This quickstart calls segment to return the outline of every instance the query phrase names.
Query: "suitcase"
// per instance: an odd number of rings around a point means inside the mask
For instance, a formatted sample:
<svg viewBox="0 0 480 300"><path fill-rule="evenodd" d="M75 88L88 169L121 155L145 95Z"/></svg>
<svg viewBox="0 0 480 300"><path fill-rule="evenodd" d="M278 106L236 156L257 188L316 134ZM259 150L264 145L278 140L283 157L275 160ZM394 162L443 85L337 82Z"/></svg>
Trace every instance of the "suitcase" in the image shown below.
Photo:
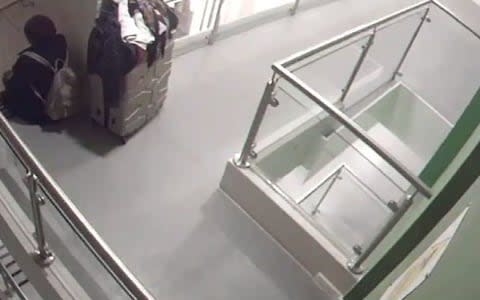
<svg viewBox="0 0 480 300"><path fill-rule="evenodd" d="M165 50L165 54L163 58L157 60L154 65L148 67L146 63L136 66L126 77L124 91L117 107L111 107L104 101L102 84L101 79L98 75L93 75L89 76L91 96L91 118L97 123L105 127L118 136L125 142L127 138L134 134L142 128L157 115L167 97L168 87L168 83L171 72L172 62L172 57L174 42L170 41Z"/></svg>

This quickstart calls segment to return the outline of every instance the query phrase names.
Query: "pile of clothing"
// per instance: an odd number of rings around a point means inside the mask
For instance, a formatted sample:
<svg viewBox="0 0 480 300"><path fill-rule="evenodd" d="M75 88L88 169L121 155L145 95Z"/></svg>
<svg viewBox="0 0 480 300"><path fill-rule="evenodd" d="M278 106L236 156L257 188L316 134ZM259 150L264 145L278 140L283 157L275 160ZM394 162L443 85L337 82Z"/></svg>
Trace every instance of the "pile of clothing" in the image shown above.
<svg viewBox="0 0 480 300"><path fill-rule="evenodd" d="M125 76L132 71L135 66L145 63L150 67L155 63L157 59L163 57L167 43L173 37L173 33L178 25L178 18L173 10L161 0L103 0L99 16L89 38L87 63L89 74L96 74L100 76L103 82L105 102L112 104L120 99Z"/></svg>

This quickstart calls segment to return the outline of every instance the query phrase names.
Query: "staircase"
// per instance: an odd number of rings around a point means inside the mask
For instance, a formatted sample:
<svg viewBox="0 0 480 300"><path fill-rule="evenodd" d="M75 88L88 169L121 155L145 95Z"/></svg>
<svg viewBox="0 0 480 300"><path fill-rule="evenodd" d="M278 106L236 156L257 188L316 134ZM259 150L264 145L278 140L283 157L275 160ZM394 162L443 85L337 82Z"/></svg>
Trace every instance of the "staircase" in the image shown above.
<svg viewBox="0 0 480 300"><path fill-rule="evenodd" d="M1 290L8 298L6 299L28 299L23 292L18 292L25 290L23 289L34 290L30 283L28 279L16 262L13 256L9 252L6 246L0 240L0 274L4 281L0 284ZM8 280L7 277L13 279L13 283L9 282L6 284ZM0 299L2 298L0 293Z"/></svg>

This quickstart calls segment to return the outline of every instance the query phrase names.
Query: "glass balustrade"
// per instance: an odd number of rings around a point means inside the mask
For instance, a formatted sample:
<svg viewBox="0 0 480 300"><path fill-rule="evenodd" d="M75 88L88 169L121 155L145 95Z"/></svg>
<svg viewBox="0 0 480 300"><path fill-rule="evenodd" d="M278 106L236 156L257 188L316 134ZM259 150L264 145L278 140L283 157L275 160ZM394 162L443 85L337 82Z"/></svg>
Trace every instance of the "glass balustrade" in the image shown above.
<svg viewBox="0 0 480 300"><path fill-rule="evenodd" d="M363 263L418 199L429 199L432 194L431 188L420 179L421 173L450 133L456 122L459 112L463 112L476 91L480 74L480 66L468 59L480 50L480 37L465 25L452 18L441 5L425 1L296 54L273 65L274 77L267 85L246 142L236 161L237 167L249 168L297 210L339 249L350 261L349 267L352 272L360 272ZM458 57L452 53L459 53L458 61L441 61L442 57Z"/></svg>
<svg viewBox="0 0 480 300"><path fill-rule="evenodd" d="M35 158L15 132L3 115L0 115L0 192L21 207L29 218L35 229L32 233L37 245L37 252L31 258L42 267L48 267L60 261L91 299L154 299L101 238L80 212Z"/></svg>

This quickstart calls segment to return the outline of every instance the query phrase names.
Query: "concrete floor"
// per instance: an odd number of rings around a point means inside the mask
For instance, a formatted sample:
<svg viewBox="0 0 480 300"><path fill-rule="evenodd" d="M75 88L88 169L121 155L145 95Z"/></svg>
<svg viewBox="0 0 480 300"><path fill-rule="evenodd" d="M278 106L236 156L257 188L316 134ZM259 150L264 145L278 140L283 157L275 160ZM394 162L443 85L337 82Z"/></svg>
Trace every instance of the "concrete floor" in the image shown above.
<svg viewBox="0 0 480 300"><path fill-rule="evenodd" d="M416 1L348 0L327 2L322 6L260 27L175 59L168 102L159 116L147 127L123 146L107 133L84 120L70 122L62 132L45 131L37 127L16 126L24 139L104 239L158 299L276 299L321 299L319 292L308 276L263 232L235 207L216 192L226 160L239 150L243 142L265 84L271 75L270 64L306 47ZM470 9L466 14L473 15Z"/></svg>

